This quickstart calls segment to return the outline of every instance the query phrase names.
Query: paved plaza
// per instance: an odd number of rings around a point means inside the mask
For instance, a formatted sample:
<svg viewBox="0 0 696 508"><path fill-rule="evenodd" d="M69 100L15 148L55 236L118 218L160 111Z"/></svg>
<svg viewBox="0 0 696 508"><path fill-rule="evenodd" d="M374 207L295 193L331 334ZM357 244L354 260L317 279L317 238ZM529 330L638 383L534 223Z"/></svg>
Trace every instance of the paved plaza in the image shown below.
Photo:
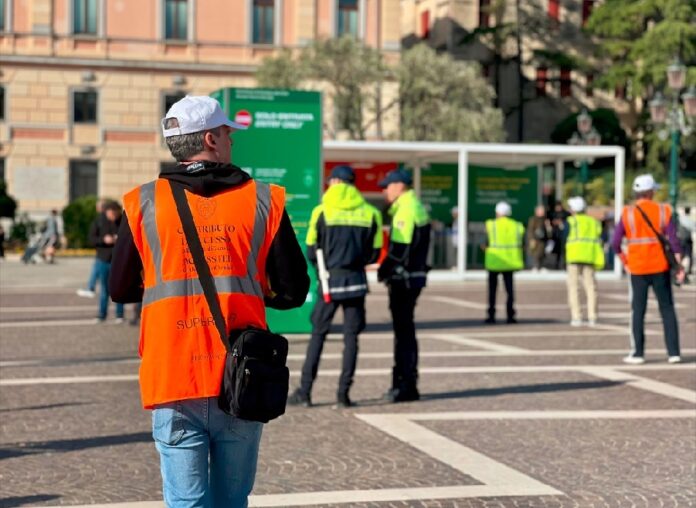
<svg viewBox="0 0 696 508"><path fill-rule="evenodd" d="M518 281L518 325L485 326L485 287L482 281L432 284L423 292L418 308L421 401L394 405L380 400L390 381L392 346L386 291L375 283L368 299L368 330L361 338L357 377L351 395L358 405L343 411L333 408L342 347L338 332L327 343L313 396L316 408L289 408L285 416L265 426L255 490L250 505L260 507L334 506L373 507L696 507L696 286L675 290L684 364L667 365L659 315L652 295L647 320L647 364L629 367L620 361L629 348L627 281L600 281L600 325L594 328L570 328L564 282ZM75 290L86 282L91 259L60 259L57 265L26 266L11 260L0 263L0 506L107 506L115 508L162 508L158 458L151 438L150 413L141 409L137 381L138 331L127 324L93 324L98 301L76 297ZM292 387L297 385L308 336L291 336L289 363Z"/></svg>

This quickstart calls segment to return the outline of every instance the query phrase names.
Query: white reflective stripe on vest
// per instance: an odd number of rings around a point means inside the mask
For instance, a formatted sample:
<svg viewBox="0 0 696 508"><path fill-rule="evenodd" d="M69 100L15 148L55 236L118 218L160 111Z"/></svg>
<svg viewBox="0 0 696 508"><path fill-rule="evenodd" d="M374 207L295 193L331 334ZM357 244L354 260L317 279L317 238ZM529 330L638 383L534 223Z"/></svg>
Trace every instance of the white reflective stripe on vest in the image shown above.
<svg viewBox="0 0 696 508"><path fill-rule="evenodd" d="M364 291L368 289L367 284L357 284L349 286L341 287L330 287L329 290L330 293L344 293L356 291Z"/></svg>
<svg viewBox="0 0 696 508"><path fill-rule="evenodd" d="M633 237L629 238L626 238L628 244L646 244L659 243L659 239L655 236L639 237L635 236L637 231L635 219L635 213L639 213L641 212L634 207L628 207L627 214L629 229ZM664 204L659 204L659 232L663 232L666 226L666 210ZM641 214L641 218L644 222L645 220ZM655 234L651 230L651 234Z"/></svg>
<svg viewBox="0 0 696 508"><path fill-rule="evenodd" d="M198 295L204 294L199 279L182 279L166 281L162 281L162 251L156 221L155 182L151 182L142 186L140 190L140 204L146 236L152 253L156 284L152 287L145 288L143 298L143 304L147 305L165 298ZM256 181L256 188L257 203L250 250L246 264L247 272L245 276L234 276L214 277L215 286L219 293L239 293L263 298L263 291L260 284L256 279L258 254L263 244L265 237L266 226L271 204L270 188L267 184Z"/></svg>

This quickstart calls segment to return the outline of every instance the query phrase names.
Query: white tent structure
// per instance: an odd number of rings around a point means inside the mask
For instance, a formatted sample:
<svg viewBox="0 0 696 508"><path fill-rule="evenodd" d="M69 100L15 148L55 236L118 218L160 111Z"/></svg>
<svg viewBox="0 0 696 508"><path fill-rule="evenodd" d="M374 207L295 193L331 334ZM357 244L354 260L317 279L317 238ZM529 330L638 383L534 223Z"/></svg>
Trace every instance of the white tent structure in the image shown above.
<svg viewBox="0 0 696 508"><path fill-rule="evenodd" d="M510 169L537 166L540 170L544 166L553 164L555 168L555 194L557 199L562 198L564 164L569 161L598 158L614 158L614 190L615 217L620 217L623 206L625 166L625 149L618 146L580 146L541 144L452 143L430 142L400 142L323 141L323 160L365 162L403 162L414 169L414 189L420 194L420 168L431 163L458 163L458 232L457 261L456 270L435 278L454 279L467 279L467 225L469 165L472 164ZM613 275L617 278L621 276L621 263L615 263Z"/></svg>

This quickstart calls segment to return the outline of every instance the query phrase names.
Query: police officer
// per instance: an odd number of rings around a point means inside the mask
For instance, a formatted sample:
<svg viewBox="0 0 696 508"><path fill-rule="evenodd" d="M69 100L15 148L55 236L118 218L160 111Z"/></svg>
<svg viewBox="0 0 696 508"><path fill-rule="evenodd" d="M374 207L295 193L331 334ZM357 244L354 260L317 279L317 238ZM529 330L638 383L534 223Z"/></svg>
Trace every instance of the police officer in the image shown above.
<svg viewBox="0 0 696 508"><path fill-rule="evenodd" d="M386 283L389 293L389 302L395 338L394 363L391 388L385 396L392 402L412 401L420 399L417 384L418 347L415 333L414 312L417 300L426 281L428 267L426 262L430 238L430 219L425 209L411 188L412 179L409 173L403 170L395 170L388 173L379 184L390 206L389 210L392 220L387 256L379 268L378 279Z"/></svg>
<svg viewBox="0 0 696 508"><path fill-rule="evenodd" d="M631 353L623 359L626 364L644 364L644 320L647 304L648 290L651 286L656 295L663 324L669 363L681 363L678 325L672 292L670 266L659 239L653 228L659 233L666 236L678 262L681 262L681 253L671 206L653 201L654 191L659 188L651 174L636 176L633 186L637 202L624 208L621 219L617 224L612 244L630 275L631 287ZM676 275L677 282L682 283L685 277L685 270L679 265ZM628 246L627 253L622 252L621 245L625 235Z"/></svg>
<svg viewBox="0 0 696 508"><path fill-rule="evenodd" d="M382 218L378 210L367 203L354 185L355 176L351 166L337 166L332 170L329 180L329 187L322 199L322 203L313 209L306 240L308 257L318 270L319 277L318 296L311 316L313 329L304 364L299 388L289 397L289 404L311 406L311 389L317 374L321 353L334 316L338 308L342 306L344 318L344 340L343 363L337 394L337 407L348 407L352 405L349 394L355 372L358 349L358 335L365 327L365 299L368 289L365 266L377 260L382 244Z"/></svg>
<svg viewBox="0 0 696 508"><path fill-rule="evenodd" d="M571 312L571 326L582 326L581 308L578 296L580 278L582 278L587 300L588 326L595 326L597 319L597 289L595 271L604 268L604 254L601 239L602 227L599 221L585 214L586 204L585 200L579 196L568 199L568 204L573 216L567 218L566 255L566 260L568 292L568 299Z"/></svg>
<svg viewBox="0 0 696 508"><path fill-rule="evenodd" d="M499 275L502 275L507 293L507 324L516 323L514 305L514 294L513 275L514 271L522 270L524 266L523 251L524 225L510 218L511 208L507 202L498 202L495 207L496 219L491 219L485 222L487 240L484 246L485 252L485 267L488 272L488 317L484 322L488 324L495 324L496 300L496 294Z"/></svg>

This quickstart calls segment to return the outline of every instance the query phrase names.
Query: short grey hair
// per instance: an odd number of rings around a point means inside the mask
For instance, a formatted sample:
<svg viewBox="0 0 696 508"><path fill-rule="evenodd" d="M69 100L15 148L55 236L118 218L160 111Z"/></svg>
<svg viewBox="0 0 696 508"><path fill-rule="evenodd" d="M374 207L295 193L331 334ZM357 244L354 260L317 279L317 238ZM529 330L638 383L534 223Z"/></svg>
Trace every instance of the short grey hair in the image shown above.
<svg viewBox="0 0 696 508"><path fill-rule="evenodd" d="M174 158L179 162L190 160L194 156L200 153L204 150L204 144L203 140L206 132L212 132L216 135L219 135L219 127L205 131L201 131L193 133L167 137L165 139L167 145ZM165 129L176 128L180 126L176 117L165 118Z"/></svg>

